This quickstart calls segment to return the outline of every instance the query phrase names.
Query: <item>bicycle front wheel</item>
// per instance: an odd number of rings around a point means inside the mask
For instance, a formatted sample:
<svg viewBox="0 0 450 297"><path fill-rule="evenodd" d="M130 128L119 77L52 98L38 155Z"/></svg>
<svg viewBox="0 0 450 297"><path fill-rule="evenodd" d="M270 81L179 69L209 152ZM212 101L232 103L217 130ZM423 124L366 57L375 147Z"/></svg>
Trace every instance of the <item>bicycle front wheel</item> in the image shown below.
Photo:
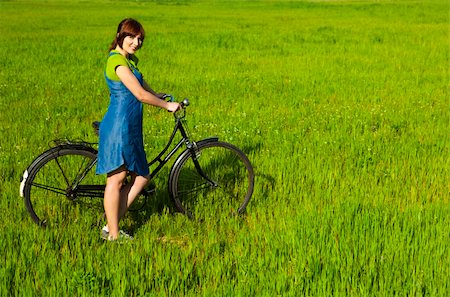
<svg viewBox="0 0 450 297"><path fill-rule="evenodd" d="M83 197L103 197L104 187L104 178L95 174L95 170L96 150L85 147L81 147L66 145L67 146L57 147L50 150L38 157L31 167L25 171L21 185L21 193L24 198L26 208L35 223L42 226L54 226L76 221L81 218L83 208L78 207ZM89 204L97 208L102 206L102 199L84 199L85 204Z"/></svg>
<svg viewBox="0 0 450 297"><path fill-rule="evenodd" d="M177 209L191 218L203 218L209 216L231 215L240 214L244 211L252 195L254 186L254 174L252 166L246 155L238 148L228 143L215 141L215 142L198 143L195 156L193 156L191 150L186 150L175 163L171 172L169 183L169 192Z"/></svg>

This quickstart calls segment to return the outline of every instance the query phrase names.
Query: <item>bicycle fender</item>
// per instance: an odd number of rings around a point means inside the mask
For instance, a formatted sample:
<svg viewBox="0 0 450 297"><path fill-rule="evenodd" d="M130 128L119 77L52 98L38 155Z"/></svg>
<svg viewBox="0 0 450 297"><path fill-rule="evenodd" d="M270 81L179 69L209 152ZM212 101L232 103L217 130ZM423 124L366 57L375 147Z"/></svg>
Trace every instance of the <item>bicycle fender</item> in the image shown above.
<svg viewBox="0 0 450 297"><path fill-rule="evenodd" d="M91 152L95 154L97 154L97 150L89 146L82 144L63 144L56 146L49 149L45 151L35 158L23 173L21 177L20 184L20 196L22 197L24 196L23 191L29 174L34 168L41 160L49 155L57 154L60 151L64 149L85 150Z"/></svg>
<svg viewBox="0 0 450 297"><path fill-rule="evenodd" d="M97 154L97 150L89 146L82 144L62 144L57 146L56 146L49 149L45 151L33 160L33 162L28 166L27 170L29 171L39 162L45 157L48 155L51 155L56 154L60 151L64 149L84 150Z"/></svg>
<svg viewBox="0 0 450 297"><path fill-rule="evenodd" d="M192 144L196 146L197 147L199 147L208 143L217 142L219 141L219 138L215 136L211 137L209 137L201 140ZM191 148L187 148L182 152L173 165L178 164L178 163L182 157L183 157L190 152L191 152Z"/></svg>
<svg viewBox="0 0 450 297"><path fill-rule="evenodd" d="M209 137L201 140L197 142L196 141L197 145L200 145L204 143L215 142L219 141L219 138L216 136L211 136L213 137Z"/></svg>

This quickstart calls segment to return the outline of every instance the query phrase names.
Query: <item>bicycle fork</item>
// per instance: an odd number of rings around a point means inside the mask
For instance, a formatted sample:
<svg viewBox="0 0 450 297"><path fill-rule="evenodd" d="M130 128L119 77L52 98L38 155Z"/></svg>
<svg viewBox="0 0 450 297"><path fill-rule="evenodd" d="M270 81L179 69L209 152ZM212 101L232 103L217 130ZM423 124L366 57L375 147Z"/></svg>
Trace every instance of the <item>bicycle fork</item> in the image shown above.
<svg viewBox="0 0 450 297"><path fill-rule="evenodd" d="M213 181L202 169L198 160L200 157L200 153L198 149L197 144L194 142L188 142L186 147L190 150L192 159L195 167L200 176L204 178L207 182L210 187L215 188L219 186L217 182Z"/></svg>
<svg viewBox="0 0 450 297"><path fill-rule="evenodd" d="M179 129L184 141L187 148L190 151L193 162L196 169L200 176L206 180L209 186L214 188L218 187L218 183L212 180L202 169L198 160L200 157L200 152L197 145L195 141L190 141L187 130L183 126L180 121L177 123L178 129Z"/></svg>

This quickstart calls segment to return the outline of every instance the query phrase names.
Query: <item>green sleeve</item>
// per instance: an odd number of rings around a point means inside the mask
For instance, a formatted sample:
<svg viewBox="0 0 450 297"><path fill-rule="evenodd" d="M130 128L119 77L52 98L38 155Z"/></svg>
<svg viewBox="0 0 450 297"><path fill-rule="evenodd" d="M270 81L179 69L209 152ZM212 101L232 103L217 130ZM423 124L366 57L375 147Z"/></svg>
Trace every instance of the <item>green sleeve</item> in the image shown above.
<svg viewBox="0 0 450 297"><path fill-rule="evenodd" d="M120 81L120 80L115 71L118 66L125 66L130 68L130 63L134 64L135 65L132 65L136 67L138 60L134 55L130 57L130 60L128 60L123 56L120 54L112 54L114 55L110 55L107 61L106 67L105 72L106 70L106 76L110 79L116 81Z"/></svg>

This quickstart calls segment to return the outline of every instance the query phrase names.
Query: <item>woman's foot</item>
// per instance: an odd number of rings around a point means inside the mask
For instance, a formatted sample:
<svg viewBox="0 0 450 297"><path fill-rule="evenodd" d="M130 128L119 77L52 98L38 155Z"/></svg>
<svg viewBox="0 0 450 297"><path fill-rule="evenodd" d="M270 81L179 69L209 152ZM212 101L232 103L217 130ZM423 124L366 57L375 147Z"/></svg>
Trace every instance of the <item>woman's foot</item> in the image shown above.
<svg viewBox="0 0 450 297"><path fill-rule="evenodd" d="M113 238L109 233L108 227L106 226L104 226L101 231L101 235L102 239L110 241L114 241L119 240L119 241L128 240L133 240L133 237L122 230L120 230L118 235L117 238Z"/></svg>

